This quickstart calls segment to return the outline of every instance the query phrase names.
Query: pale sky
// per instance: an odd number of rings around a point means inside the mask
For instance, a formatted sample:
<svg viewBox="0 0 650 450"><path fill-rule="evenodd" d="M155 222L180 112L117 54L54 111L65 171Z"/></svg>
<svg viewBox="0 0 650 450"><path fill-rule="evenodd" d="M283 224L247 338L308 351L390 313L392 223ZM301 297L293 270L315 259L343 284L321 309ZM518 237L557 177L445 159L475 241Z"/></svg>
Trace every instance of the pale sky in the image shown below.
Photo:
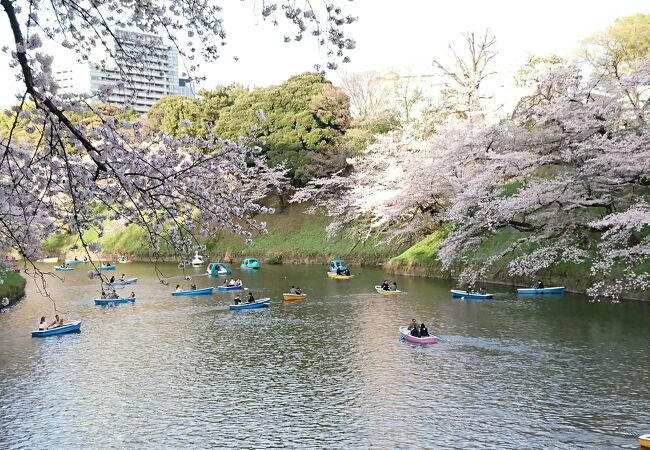
<svg viewBox="0 0 650 450"><path fill-rule="evenodd" d="M431 61L434 57L445 60L448 42L457 43L461 33L472 30L481 31L489 27L496 36L499 55L495 69L510 75L531 55L545 55L551 53L569 57L575 52L584 38L607 27L617 18L639 12L650 12L650 0L547 0L543 1L509 0L402 0L398 1L372 0L355 0L351 2L338 0L344 10L359 18L358 22L348 27L348 31L357 42L357 48L349 54L353 60L343 68L348 72L371 70L394 70L409 66L412 73L433 73ZM225 22L229 40L222 57L217 62L203 68L202 73L208 77L203 86L208 87L236 82L249 86L260 86L279 83L293 74L313 69L314 63L322 63L324 59L313 39L306 37L302 43L285 44L283 40L284 30L262 21L253 12L253 2L231 2L225 3ZM13 80L14 74L7 66L7 54L0 56L0 73L3 84L0 94L0 108L14 103L14 96L22 86ZM1 46L12 44L10 31L4 15L0 14L5 23L0 29ZM55 64L68 57L59 50L54 50ZM330 78L336 81L338 75L330 73ZM238 55L239 61L234 61L233 55Z"/></svg>

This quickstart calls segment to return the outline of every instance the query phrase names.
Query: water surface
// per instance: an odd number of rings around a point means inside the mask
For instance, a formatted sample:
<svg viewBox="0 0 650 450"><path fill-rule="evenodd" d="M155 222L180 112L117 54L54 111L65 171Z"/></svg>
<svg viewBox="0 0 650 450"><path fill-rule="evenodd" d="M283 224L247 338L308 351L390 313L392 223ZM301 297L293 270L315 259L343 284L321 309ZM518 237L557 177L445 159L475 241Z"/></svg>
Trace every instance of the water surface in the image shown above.
<svg viewBox="0 0 650 450"><path fill-rule="evenodd" d="M355 279L344 281L326 279L324 266L264 266L260 272L232 270L257 296L274 299L269 309L231 312L227 307L234 293L219 293L206 297L170 297L171 286L160 285L149 265L135 263L119 266L116 275L138 276L138 284L120 292L136 291L136 304L105 308L92 304L99 288L81 268L48 281L48 289L67 319L82 319L82 333L42 339L29 337L41 314L53 318L52 301L39 295L35 284L30 281L26 298L0 317L0 448L218 448L276 448L280 447L343 448L637 448L636 435L650 431L650 304L627 302L616 305L592 303L580 296L517 297L511 288L497 287L492 301L451 300L448 282L386 275L380 269L354 269ZM407 323L414 317L443 338L439 344L422 348L400 341L398 327ZM371 287L386 278L408 293L399 297L379 297ZM295 283L308 293L306 301L283 304L280 294ZM219 284L224 279L203 277L200 269L188 269L199 288ZM172 264L162 266L167 275L182 275ZM170 283L188 286L180 277Z"/></svg>

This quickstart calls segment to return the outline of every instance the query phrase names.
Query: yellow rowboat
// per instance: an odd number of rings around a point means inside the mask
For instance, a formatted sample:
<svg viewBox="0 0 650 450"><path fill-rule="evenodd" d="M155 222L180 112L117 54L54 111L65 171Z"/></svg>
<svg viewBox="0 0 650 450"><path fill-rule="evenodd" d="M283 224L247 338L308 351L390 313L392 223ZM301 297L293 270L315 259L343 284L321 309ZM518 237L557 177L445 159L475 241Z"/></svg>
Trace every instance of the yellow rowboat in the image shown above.
<svg viewBox="0 0 650 450"><path fill-rule="evenodd" d="M283 293L283 297L284 301L288 302L289 301L295 301L302 300L306 298L306 294L299 294Z"/></svg>
<svg viewBox="0 0 650 450"><path fill-rule="evenodd" d="M649 448L650 450L650 434L645 434L640 436L639 435L638 441L639 439L639 445L643 448Z"/></svg>
<svg viewBox="0 0 650 450"><path fill-rule="evenodd" d="M58 257L49 257L45 258L37 260L37 262L42 263L57 263L58 261Z"/></svg>
<svg viewBox="0 0 650 450"><path fill-rule="evenodd" d="M379 286L376 285L375 288L378 294L387 296L394 295L400 295L401 293L401 291L397 290L389 291L391 290L384 290Z"/></svg>
<svg viewBox="0 0 650 450"><path fill-rule="evenodd" d="M329 278L334 279L346 280L349 279L353 278L355 275L348 275L350 276L342 275L337 275L336 273L328 272L327 274Z"/></svg>

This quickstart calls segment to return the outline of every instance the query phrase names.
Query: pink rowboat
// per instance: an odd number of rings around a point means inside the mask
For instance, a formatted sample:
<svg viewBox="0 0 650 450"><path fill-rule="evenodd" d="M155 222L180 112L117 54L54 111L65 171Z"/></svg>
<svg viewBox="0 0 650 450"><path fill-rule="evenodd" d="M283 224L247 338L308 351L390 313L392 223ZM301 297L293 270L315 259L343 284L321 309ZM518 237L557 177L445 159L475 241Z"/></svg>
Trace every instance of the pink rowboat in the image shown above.
<svg viewBox="0 0 650 450"><path fill-rule="evenodd" d="M403 339L410 343L423 345L434 344L439 343L439 337L432 335L425 337L417 337L411 336L407 326L398 328Z"/></svg>

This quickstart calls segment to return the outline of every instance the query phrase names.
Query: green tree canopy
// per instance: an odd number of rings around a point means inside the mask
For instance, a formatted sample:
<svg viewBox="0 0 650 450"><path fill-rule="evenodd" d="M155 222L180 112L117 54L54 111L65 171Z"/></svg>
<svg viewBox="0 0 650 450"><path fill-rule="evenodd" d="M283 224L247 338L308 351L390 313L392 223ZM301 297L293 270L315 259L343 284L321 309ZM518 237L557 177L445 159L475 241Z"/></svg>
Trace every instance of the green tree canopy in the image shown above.
<svg viewBox="0 0 650 450"><path fill-rule="evenodd" d="M341 155L342 138L350 124L349 99L341 89L335 87L320 74L309 72L294 76L279 85L253 89L249 91L238 85L222 86L210 91L201 91L197 100L174 97L163 98L153 106L148 115L152 126L174 135L186 133L196 136L207 132L206 124L219 136L234 139L244 136L249 137L265 151L272 166L285 162L294 181L300 185L315 176L339 169L344 158L331 158L331 165L321 163L331 154ZM181 123L182 119L192 121L191 127L184 127ZM261 112L265 117L261 122L257 115Z"/></svg>
<svg viewBox="0 0 650 450"><path fill-rule="evenodd" d="M587 57L593 57L594 52L604 52L614 62L618 64L623 63L628 63L646 57L650 54L650 13L643 14L640 13L618 19L605 31L597 34L587 39Z"/></svg>

